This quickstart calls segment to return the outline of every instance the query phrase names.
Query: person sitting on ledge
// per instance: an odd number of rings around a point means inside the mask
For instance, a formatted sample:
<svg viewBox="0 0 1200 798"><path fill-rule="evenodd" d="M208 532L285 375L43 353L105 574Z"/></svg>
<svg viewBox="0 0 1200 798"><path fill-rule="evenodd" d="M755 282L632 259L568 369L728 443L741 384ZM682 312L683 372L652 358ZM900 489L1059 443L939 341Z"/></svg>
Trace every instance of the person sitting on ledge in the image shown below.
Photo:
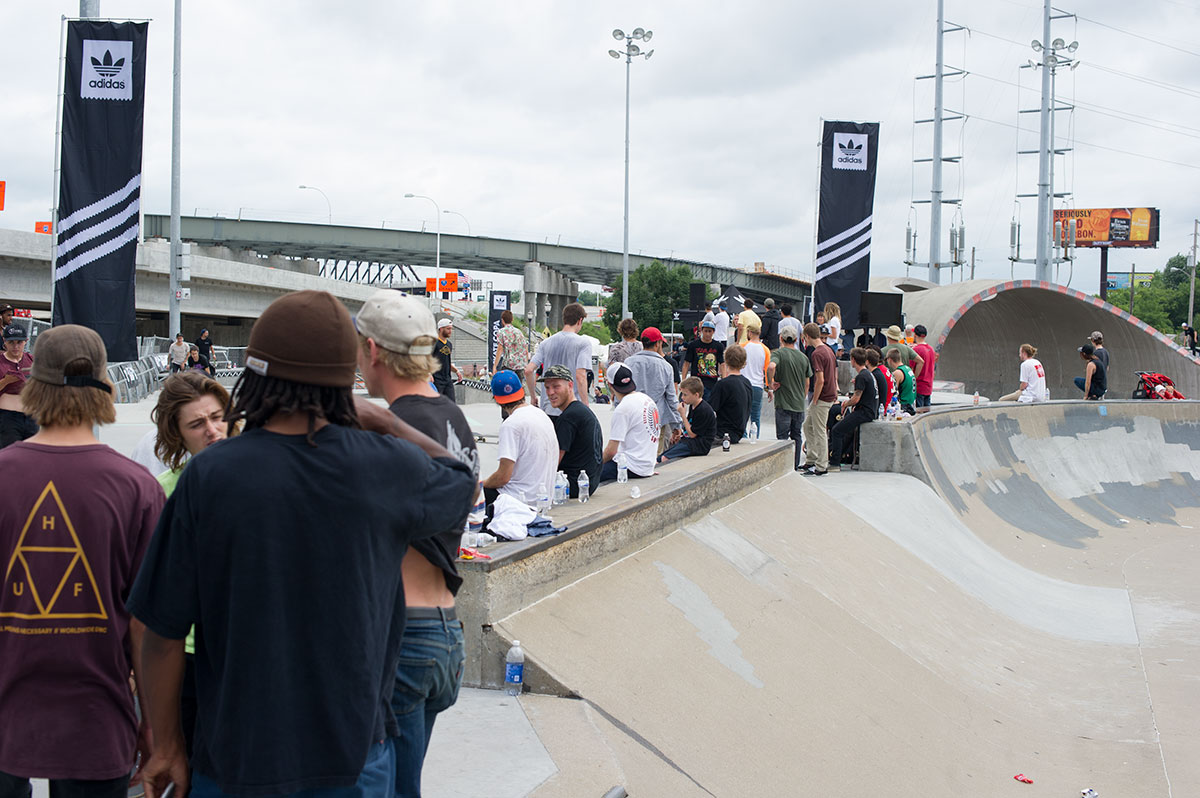
<svg viewBox="0 0 1200 798"><path fill-rule="evenodd" d="M689 377L682 381L680 388L680 410L686 434L675 444L666 450L660 458L661 464L684 457L708 455L718 428L716 415L711 406L703 399L704 387L703 382L697 377ZM687 408L686 415L683 408Z"/></svg>
<svg viewBox="0 0 1200 798"><path fill-rule="evenodd" d="M629 477L634 478L645 478L653 475L658 453L658 442L660 431L658 410L654 400L637 390L631 369L622 362L609 375L611 389L620 399L612 414L610 439L603 452L603 464L600 476L600 483L616 481L618 477L617 457L624 457Z"/></svg>
<svg viewBox="0 0 1200 798"><path fill-rule="evenodd" d="M491 379L493 398L501 407L503 417L498 436L498 468L482 481L487 515L491 519L496 500L502 492L526 504L534 504L541 493L552 494L559 456L558 441L552 421L541 409L528 405L521 379L514 371L502 370Z"/></svg>
<svg viewBox="0 0 1200 798"><path fill-rule="evenodd" d="M547 368L540 379L551 405L561 412L552 419L558 442L559 469L567 476L569 488L569 498L579 498L579 475L584 472L589 482L589 496L593 494L600 481L601 459L603 436L600 424L594 412L586 405L576 400L574 393L575 377L568 368L562 365L554 365Z"/></svg>
<svg viewBox="0 0 1200 798"><path fill-rule="evenodd" d="M851 361L857 373L853 385L854 393L842 407L842 416L830 433L830 445L831 453L829 471L837 472L841 470L843 451L847 440L853 441L853 435L862 424L875 420L878 414L878 391L872 369L868 369L866 351L859 347L854 347L850 353ZM819 476L826 472L814 471L813 476Z"/></svg>

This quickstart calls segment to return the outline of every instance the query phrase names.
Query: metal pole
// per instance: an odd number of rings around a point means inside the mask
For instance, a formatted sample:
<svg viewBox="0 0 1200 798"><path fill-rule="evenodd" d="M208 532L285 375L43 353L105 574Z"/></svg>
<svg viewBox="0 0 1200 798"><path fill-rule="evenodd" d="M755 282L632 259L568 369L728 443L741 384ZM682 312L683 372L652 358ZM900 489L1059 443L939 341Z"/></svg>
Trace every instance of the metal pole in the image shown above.
<svg viewBox="0 0 1200 798"><path fill-rule="evenodd" d="M1051 236L1051 245L1048 249L1048 256L1053 257L1063 242L1054 240L1054 204L1055 198L1054 189L1056 126L1056 67L1051 67L1050 72L1051 87L1049 120L1050 126L1049 145L1049 165L1048 174L1050 218L1048 223ZM1059 261L1055 260L1054 267L1055 282L1058 282ZM1064 237L1067 233L1067 221L1065 218L1062 224Z"/></svg>
<svg viewBox="0 0 1200 798"><path fill-rule="evenodd" d="M1200 220L1194 220L1193 246L1190 266L1191 270L1189 297L1189 308L1187 321L1190 327L1193 323L1194 313L1195 285L1195 276L1197 260L1198 240L1200 237Z"/></svg>
<svg viewBox="0 0 1200 798"><path fill-rule="evenodd" d="M100 15L99 0L80 0L80 18L98 18Z"/></svg>
<svg viewBox="0 0 1200 798"><path fill-rule="evenodd" d="M943 107L943 76L944 0L937 0L937 26L934 104L931 201L929 269L929 280L935 284L940 283L940 264L941 222L943 189L942 184L942 128L944 112Z"/></svg>
<svg viewBox="0 0 1200 798"><path fill-rule="evenodd" d="M181 183L181 12L182 0L175 0L172 115L171 193L169 292L168 305L169 312L168 337L172 338L182 331L181 322L180 282L182 259L180 182Z"/></svg>
<svg viewBox="0 0 1200 798"><path fill-rule="evenodd" d="M1053 53L1051 45L1051 0L1044 0L1042 52L1042 75L1040 121L1039 173L1037 213L1037 235L1035 269L1035 276L1038 281L1050 282L1051 274L1049 261L1052 226L1050 222L1052 207L1050 176L1050 114L1051 88L1050 59Z"/></svg>
<svg viewBox="0 0 1200 798"><path fill-rule="evenodd" d="M1129 313L1134 316L1134 297L1136 282L1136 264L1131 264L1130 279Z"/></svg>
<svg viewBox="0 0 1200 798"><path fill-rule="evenodd" d="M51 214L51 248L50 271L51 323L53 319L58 245L59 207L61 176L62 121L65 86L64 80L65 64L66 19L65 15L61 21L59 67L57 90L57 105L55 139L55 157L54 161Z"/></svg>
<svg viewBox="0 0 1200 798"><path fill-rule="evenodd" d="M622 287L622 319L631 317L628 299L629 277L629 180L630 148L630 82L632 55L629 41L626 45L627 78L626 83L625 146L624 177L624 224L623 228Z"/></svg>

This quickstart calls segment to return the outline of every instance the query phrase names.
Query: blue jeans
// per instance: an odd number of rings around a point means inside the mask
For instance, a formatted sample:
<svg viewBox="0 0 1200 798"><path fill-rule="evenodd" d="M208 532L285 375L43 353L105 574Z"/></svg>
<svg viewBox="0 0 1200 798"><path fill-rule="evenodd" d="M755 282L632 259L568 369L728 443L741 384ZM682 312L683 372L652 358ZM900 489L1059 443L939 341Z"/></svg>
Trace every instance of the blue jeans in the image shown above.
<svg viewBox="0 0 1200 798"><path fill-rule="evenodd" d="M931 394L922 394L918 393L916 396L916 408L925 407L931 407Z"/></svg>
<svg viewBox="0 0 1200 798"><path fill-rule="evenodd" d="M691 448L687 439L684 438L666 450L661 456L660 461L664 460L671 460L693 456L694 453Z"/></svg>
<svg viewBox="0 0 1200 798"><path fill-rule="evenodd" d="M291 793L292 798L392 798L395 791L395 753L392 739L372 744L368 753L366 761L357 781L351 786L309 789ZM213 779L198 771L193 770L189 798L233 798L232 794L224 793Z"/></svg>
<svg viewBox="0 0 1200 798"><path fill-rule="evenodd" d="M756 432L761 431L761 413L764 395L764 388L752 386L752 397L750 411L749 422L753 424Z"/></svg>
<svg viewBox="0 0 1200 798"><path fill-rule="evenodd" d="M408 618L404 631L392 703L400 735L394 738L395 752L395 796L419 798L423 762L431 736L437 714L453 705L457 699L463 675L464 649L462 625L459 620L416 618Z"/></svg>

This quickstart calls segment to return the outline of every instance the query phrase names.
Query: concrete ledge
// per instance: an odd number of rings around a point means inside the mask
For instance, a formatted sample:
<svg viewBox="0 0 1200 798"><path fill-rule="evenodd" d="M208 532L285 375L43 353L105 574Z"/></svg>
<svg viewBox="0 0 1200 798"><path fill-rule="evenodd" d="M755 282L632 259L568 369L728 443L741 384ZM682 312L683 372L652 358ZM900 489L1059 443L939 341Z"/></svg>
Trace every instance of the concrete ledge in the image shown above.
<svg viewBox="0 0 1200 798"><path fill-rule="evenodd" d="M495 623L653 543L691 521L792 470L793 443L774 441L751 445L742 443L726 456L718 447L708 457L688 458L661 467L654 477L630 481L629 486L604 485L587 505L573 502L554 510L554 521L569 526L568 531L556 536L500 543L485 549L491 560L460 561L457 566L464 581L457 598L458 616L463 621L466 644L465 686L499 688L503 683L503 658L511 642L492 627ZM560 694L566 689L558 679L526 660L527 685L537 692ZM642 493L638 499L630 499L628 489L636 485Z"/></svg>

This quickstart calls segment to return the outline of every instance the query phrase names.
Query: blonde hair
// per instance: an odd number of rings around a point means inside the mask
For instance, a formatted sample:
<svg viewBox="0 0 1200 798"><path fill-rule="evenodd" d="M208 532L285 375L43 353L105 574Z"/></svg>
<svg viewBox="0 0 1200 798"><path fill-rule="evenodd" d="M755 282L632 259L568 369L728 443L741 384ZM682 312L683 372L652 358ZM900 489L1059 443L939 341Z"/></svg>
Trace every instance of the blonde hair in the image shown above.
<svg viewBox="0 0 1200 798"><path fill-rule="evenodd" d="M841 314L841 310L837 303L831 302L827 302L822 311L825 316L826 322L830 322L834 316L838 317L840 321Z"/></svg>
<svg viewBox="0 0 1200 798"><path fill-rule="evenodd" d="M67 427L114 423L116 419L113 394L91 386L54 385L30 378L21 391L20 396L24 409L41 427ZM64 370L66 376L89 376L93 373L89 362L83 359L84 369L81 374L69 367ZM111 382L106 375L102 381L111 387Z"/></svg>
<svg viewBox="0 0 1200 798"><path fill-rule="evenodd" d="M379 362L396 377L402 379L424 381L439 367L437 360L431 355L410 355L398 353L383 347L376 342ZM429 336L421 336L411 341L411 346L427 345L432 346L435 340ZM363 351L369 354L366 337L359 333L358 338Z"/></svg>
<svg viewBox="0 0 1200 798"><path fill-rule="evenodd" d="M1037 352L1037 348L1027 343L1020 345L1020 352L1024 353L1027 357L1031 358L1036 356Z"/></svg>

